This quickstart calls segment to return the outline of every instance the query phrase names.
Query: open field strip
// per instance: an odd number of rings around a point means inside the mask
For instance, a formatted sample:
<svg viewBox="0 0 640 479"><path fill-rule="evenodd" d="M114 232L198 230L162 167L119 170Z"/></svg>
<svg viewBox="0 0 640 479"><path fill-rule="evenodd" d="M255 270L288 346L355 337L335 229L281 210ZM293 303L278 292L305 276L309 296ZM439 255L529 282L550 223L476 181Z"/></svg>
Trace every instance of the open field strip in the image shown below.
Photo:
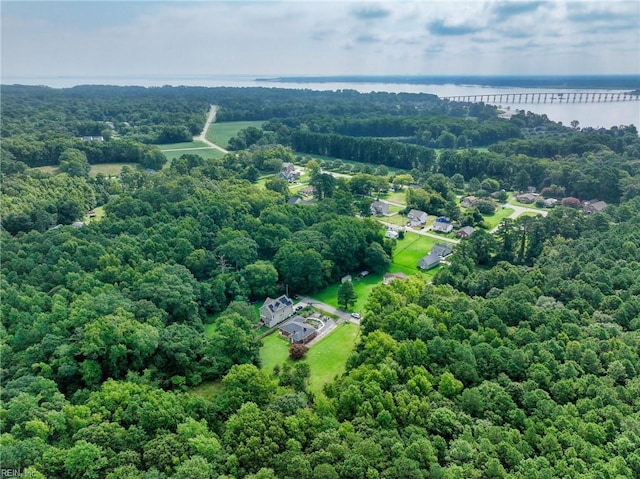
<svg viewBox="0 0 640 479"><path fill-rule="evenodd" d="M206 134L206 138L210 141L224 148L228 148L228 142L232 137L236 136L239 131L251 127L260 128L266 121L236 121L234 122L215 122L210 125Z"/></svg>

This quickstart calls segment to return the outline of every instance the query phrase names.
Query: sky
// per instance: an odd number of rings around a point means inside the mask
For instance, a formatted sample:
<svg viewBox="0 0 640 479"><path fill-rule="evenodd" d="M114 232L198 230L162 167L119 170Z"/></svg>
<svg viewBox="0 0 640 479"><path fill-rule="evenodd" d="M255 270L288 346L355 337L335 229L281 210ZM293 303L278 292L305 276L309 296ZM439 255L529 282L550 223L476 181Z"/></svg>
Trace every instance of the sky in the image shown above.
<svg viewBox="0 0 640 479"><path fill-rule="evenodd" d="M112 77L146 75L240 75L271 76L304 75L497 75L640 74L640 0L569 1L485 1L477 0L365 2L361 1L168 1L1 1L0 5L1 29L1 75L4 82L16 78L60 76Z"/></svg>

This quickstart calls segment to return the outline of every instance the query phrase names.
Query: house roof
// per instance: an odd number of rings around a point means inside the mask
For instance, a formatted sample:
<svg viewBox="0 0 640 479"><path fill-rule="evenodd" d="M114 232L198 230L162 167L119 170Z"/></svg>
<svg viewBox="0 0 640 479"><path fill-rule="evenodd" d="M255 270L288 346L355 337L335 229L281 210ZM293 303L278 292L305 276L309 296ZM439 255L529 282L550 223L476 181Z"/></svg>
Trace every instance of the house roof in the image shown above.
<svg viewBox="0 0 640 479"><path fill-rule="evenodd" d="M389 209L389 205L386 203L379 201L374 201L371 205L371 210L379 214L385 214L387 213Z"/></svg>
<svg viewBox="0 0 640 479"><path fill-rule="evenodd" d="M476 229L470 226L463 226L458 232L459 235L461 233L467 236L471 236L475 230Z"/></svg>
<svg viewBox="0 0 640 479"><path fill-rule="evenodd" d="M409 219L421 220L426 219L427 215L428 216L426 212L414 209L411 209L407 215Z"/></svg>
<svg viewBox="0 0 640 479"><path fill-rule="evenodd" d="M272 299L268 297L265 301L263 308L266 307L270 312L274 313L285 308L293 305L292 301L285 295L283 295L276 299Z"/></svg>
<svg viewBox="0 0 640 479"><path fill-rule="evenodd" d="M607 203L604 201L592 201L585 204L585 208L587 208L596 212L602 211L603 209L607 207Z"/></svg>
<svg viewBox="0 0 640 479"><path fill-rule="evenodd" d="M452 253L453 251L453 247L448 244L442 243L438 243L440 244L435 244L432 248L430 252L430 254L434 254L440 257L443 257L448 255Z"/></svg>
<svg viewBox="0 0 640 479"><path fill-rule="evenodd" d="M421 258L418 262L418 266L422 269L429 269L437 265L440 261L440 257L432 251L427 255Z"/></svg>
<svg viewBox="0 0 640 479"><path fill-rule="evenodd" d="M287 200L287 204L292 205L294 205L302 201L300 197L296 196L293 196Z"/></svg>
<svg viewBox="0 0 640 479"><path fill-rule="evenodd" d="M313 327L305 323L304 317L296 316L280 326L278 329L283 332L286 332L292 340L294 342L302 341L318 331Z"/></svg>

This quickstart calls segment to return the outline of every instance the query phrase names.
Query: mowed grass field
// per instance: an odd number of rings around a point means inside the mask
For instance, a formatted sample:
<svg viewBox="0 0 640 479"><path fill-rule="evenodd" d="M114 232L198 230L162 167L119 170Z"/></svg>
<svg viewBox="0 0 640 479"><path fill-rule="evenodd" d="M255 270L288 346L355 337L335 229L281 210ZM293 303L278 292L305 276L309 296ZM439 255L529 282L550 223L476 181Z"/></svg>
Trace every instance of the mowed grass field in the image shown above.
<svg viewBox="0 0 640 479"><path fill-rule="evenodd" d="M340 325L329 334L313 345L309 350L304 360L309 364L311 373L309 388L311 392L318 393L322 391L323 386L345 371L346 361L357 343L359 332L359 327L352 323L345 323ZM276 332L263 339L263 345L260 351L262 369L271 373L275 365L280 365L290 360L288 357L289 343Z"/></svg>
<svg viewBox="0 0 640 479"><path fill-rule="evenodd" d="M107 177L114 176L118 176L124 166L127 166L134 169L138 167L138 163L105 163L103 164L91 165L91 168L89 172L89 177L96 177L100 173Z"/></svg>
<svg viewBox="0 0 640 479"><path fill-rule="evenodd" d="M383 274L370 274L364 278L361 278L354 276L353 285L357 295L357 300L355 304L349 308L349 312L357 312L363 310L369 294L373 288L382 282ZM321 291L312 295L313 298L317 300L338 308L337 293L340 283L335 283L328 286Z"/></svg>
<svg viewBox="0 0 640 479"><path fill-rule="evenodd" d="M483 215L485 226L490 230L494 228L500 224L503 220L511 215L515 210L507 207L503 207L499 206L496 211L493 215Z"/></svg>
<svg viewBox="0 0 640 479"><path fill-rule="evenodd" d="M221 158L225 155L223 152L217 149L209 147L204 143L198 140L191 142L185 142L170 144L156 145L162 152L168 160L164 167L167 168L170 164L172 160L178 158L184 154L195 154L200 156L205 159L212 159Z"/></svg>
<svg viewBox="0 0 640 479"><path fill-rule="evenodd" d="M409 232L405 232L405 238L397 241L397 245L394 251L393 264L404 268L400 271L410 274L418 272L417 263L423 256L427 255L433 246L439 242L437 239Z"/></svg>
<svg viewBox="0 0 640 479"><path fill-rule="evenodd" d="M398 240L392 262L389 268L389 272L401 272L409 275L416 274L420 271L417 267L417 263L419 259L428 254L433 245L439 242L437 239L408 232L407 232L404 239ZM382 282L383 274L371 274L363 278L358 278L355 274L353 281L354 288L358 297L356 303L351 307L349 311L359 312L363 311L368 297L371 290ZM338 308L337 297L337 293L340 283L335 283L312 295L313 298L317 300ZM439 267L437 267L425 273L421 273L429 276L433 276Z"/></svg>
<svg viewBox="0 0 640 479"><path fill-rule="evenodd" d="M211 124L206 134L206 138L210 141L226 149L227 148L229 139L237 135L239 131L246 128L253 127L260 129L261 125L265 123L265 121L238 121L236 122L215 122Z"/></svg>

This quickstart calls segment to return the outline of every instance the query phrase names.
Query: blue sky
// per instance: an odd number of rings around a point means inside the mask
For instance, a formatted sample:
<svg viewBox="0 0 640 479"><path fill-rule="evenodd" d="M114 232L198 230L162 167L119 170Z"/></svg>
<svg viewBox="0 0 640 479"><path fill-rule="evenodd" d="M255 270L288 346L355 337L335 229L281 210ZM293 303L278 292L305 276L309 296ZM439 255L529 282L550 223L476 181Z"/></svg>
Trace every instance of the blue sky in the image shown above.
<svg viewBox="0 0 640 479"><path fill-rule="evenodd" d="M141 75L314 75L401 74L405 75L586 74L639 74L640 70L640 1L577 1L399 1L377 2L349 1L230 1L168 2L146 1L13 2L1 1L1 57L2 79L56 76L83 76L106 77Z"/></svg>

